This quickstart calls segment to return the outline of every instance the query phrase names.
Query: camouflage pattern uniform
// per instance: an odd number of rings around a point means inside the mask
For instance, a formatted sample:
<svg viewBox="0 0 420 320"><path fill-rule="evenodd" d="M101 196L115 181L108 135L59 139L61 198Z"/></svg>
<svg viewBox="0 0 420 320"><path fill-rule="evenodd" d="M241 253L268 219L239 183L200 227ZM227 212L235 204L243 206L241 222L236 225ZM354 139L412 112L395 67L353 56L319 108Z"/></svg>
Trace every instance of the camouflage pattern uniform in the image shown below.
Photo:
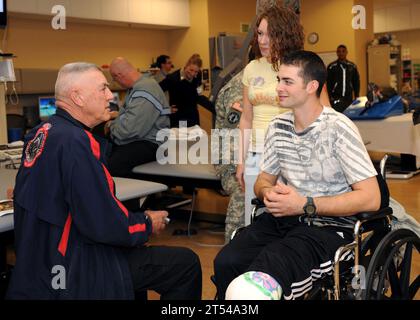
<svg viewBox="0 0 420 320"><path fill-rule="evenodd" d="M230 196L230 199L226 215L225 226L225 243L229 242L232 232L238 228L245 225L244 212L244 194L236 178L236 168L234 156L238 157L238 152L239 140L234 144L234 139L230 139L230 143L213 152L219 152L219 164L215 164L216 173L221 178L221 182L224 189ZM243 89L242 78L243 72L241 71L230 80L219 92L216 102L216 116L215 129L225 129L225 134L239 133L239 122L241 113L238 109L242 110L242 99Z"/></svg>

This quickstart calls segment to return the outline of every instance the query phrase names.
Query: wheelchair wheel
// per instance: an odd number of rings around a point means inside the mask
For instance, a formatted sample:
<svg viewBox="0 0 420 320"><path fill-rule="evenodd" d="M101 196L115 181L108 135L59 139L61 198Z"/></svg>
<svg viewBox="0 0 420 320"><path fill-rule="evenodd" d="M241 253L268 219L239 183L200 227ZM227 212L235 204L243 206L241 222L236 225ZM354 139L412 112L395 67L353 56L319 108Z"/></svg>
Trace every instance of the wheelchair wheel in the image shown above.
<svg viewBox="0 0 420 320"><path fill-rule="evenodd" d="M364 293L363 299L380 300L412 300L416 295L420 282L420 276L416 274L410 278L412 270L413 259L413 255L416 255L416 259L414 259L414 263L419 261L420 239L414 232L406 229L400 229L391 232L384 237L374 252L366 274L366 289ZM414 268L414 272L418 273L418 269Z"/></svg>

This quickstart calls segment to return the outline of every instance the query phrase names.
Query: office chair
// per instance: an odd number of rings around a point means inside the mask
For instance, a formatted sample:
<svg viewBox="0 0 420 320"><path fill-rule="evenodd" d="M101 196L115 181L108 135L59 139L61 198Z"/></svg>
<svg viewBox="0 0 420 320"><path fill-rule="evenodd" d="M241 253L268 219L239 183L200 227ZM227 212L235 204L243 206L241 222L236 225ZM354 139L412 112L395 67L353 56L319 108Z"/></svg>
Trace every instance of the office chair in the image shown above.
<svg viewBox="0 0 420 320"><path fill-rule="evenodd" d="M26 127L25 120L24 116L23 116L19 114L7 114L6 118L7 120L7 127L10 128L22 128L22 130L25 130Z"/></svg>

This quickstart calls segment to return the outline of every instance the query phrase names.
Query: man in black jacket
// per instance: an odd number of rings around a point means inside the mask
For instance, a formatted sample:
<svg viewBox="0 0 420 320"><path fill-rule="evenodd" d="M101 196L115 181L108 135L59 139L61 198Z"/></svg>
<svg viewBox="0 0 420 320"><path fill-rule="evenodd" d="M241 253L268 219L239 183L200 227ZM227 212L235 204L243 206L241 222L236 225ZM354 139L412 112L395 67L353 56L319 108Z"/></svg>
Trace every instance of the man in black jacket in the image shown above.
<svg viewBox="0 0 420 320"><path fill-rule="evenodd" d="M26 136L24 151L14 190L14 217L16 261L8 291L7 299L133 299L136 291L154 290L160 294L162 299L201 299L201 268L198 256L189 249L180 247L156 246L146 245L152 234L158 235L165 227L166 211L131 212L116 198L114 182L105 164L105 141L96 139L89 130L101 122L110 120L109 102L114 98L105 77L100 69L93 64L77 62L65 65L60 69L55 88L57 111L49 120L36 127Z"/></svg>
<svg viewBox="0 0 420 320"><path fill-rule="evenodd" d="M328 70L327 87L331 105L336 111L343 112L353 101L353 100L359 97L360 85L360 77L356 65L347 59L347 49L345 45L339 45L337 48L337 55L338 59L328 65Z"/></svg>

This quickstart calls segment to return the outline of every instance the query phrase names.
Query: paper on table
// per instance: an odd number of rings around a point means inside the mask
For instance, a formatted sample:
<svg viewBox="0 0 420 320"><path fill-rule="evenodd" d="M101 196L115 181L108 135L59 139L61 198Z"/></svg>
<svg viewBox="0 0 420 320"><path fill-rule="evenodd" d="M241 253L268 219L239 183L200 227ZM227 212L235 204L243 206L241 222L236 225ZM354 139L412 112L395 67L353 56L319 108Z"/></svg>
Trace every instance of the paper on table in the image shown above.
<svg viewBox="0 0 420 320"><path fill-rule="evenodd" d="M9 199L5 199L7 200L0 200L0 217L10 214L11 214L14 212L13 207L13 200Z"/></svg>

